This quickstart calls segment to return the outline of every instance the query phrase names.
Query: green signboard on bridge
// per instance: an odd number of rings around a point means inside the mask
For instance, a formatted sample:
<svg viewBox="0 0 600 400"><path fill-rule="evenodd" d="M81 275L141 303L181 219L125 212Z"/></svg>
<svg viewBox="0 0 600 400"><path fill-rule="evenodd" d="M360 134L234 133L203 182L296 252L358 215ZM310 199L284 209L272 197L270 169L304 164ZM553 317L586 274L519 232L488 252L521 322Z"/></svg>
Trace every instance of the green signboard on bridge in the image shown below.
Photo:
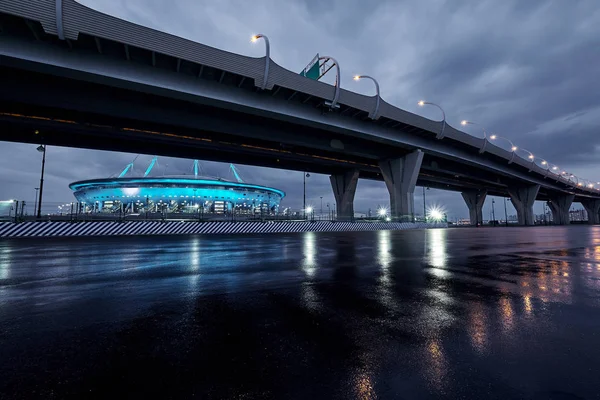
<svg viewBox="0 0 600 400"><path fill-rule="evenodd" d="M317 54L311 61L304 70L300 72L300 75L307 77L314 80L318 80L320 77L320 75L319 54Z"/></svg>

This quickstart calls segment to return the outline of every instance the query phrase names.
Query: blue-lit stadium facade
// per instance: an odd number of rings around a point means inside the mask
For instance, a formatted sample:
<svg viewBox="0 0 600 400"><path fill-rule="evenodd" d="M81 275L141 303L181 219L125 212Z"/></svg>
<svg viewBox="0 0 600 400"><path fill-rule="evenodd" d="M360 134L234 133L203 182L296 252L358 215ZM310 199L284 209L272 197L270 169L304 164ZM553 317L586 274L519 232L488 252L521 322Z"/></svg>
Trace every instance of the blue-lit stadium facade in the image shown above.
<svg viewBox="0 0 600 400"><path fill-rule="evenodd" d="M281 200L286 196L283 191L268 187L240 182L234 182L220 179L184 177L140 178L115 178L88 180L71 183L69 186L73 191L77 201L83 204L83 208L87 211L108 212L167 212L171 213L186 212L227 213L233 212L250 214L256 212L277 213Z"/></svg>

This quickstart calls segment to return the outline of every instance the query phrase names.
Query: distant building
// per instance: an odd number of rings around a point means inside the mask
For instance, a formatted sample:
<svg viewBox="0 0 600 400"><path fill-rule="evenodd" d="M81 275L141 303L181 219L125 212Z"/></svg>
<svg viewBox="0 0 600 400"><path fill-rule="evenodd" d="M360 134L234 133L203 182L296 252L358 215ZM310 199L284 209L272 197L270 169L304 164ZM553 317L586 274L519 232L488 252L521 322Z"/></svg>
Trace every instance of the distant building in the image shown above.
<svg viewBox="0 0 600 400"><path fill-rule="evenodd" d="M570 210L569 213L570 221L578 222L581 221L587 221L588 217L587 212L583 209L579 209L575 210Z"/></svg>

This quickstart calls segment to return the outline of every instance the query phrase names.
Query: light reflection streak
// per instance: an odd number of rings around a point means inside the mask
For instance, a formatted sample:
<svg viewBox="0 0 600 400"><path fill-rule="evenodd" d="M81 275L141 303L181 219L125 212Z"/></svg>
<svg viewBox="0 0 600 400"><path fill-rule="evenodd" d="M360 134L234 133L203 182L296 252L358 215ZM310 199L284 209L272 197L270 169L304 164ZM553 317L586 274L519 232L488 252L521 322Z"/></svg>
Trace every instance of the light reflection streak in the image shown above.
<svg viewBox="0 0 600 400"><path fill-rule="evenodd" d="M512 307L512 303L508 295L503 295L500 300L500 308L502 319L502 323L503 321L502 327L505 332L510 332L514 327L514 313Z"/></svg>
<svg viewBox="0 0 600 400"><path fill-rule="evenodd" d="M433 268L431 270L434 275L440 278L446 278L451 274L443 268L446 266L447 259L446 240L447 231L444 229L431 229L427 231L428 241L428 259L429 263Z"/></svg>
<svg viewBox="0 0 600 400"><path fill-rule="evenodd" d="M355 377L355 388L358 399L363 400L370 400L376 398L376 395L371 378L365 373L361 373Z"/></svg>
<svg viewBox="0 0 600 400"><path fill-rule="evenodd" d="M486 349L487 345L487 326L486 328L487 319L483 305L479 302L473 302L470 309L469 322L468 330L473 348L479 353L483 353Z"/></svg>
<svg viewBox="0 0 600 400"><path fill-rule="evenodd" d="M381 303L389 307L394 303L393 299L393 295L391 291L390 267L392 262L391 247L391 230L382 230L377 232L377 262L379 263L381 270L381 274L379 280L379 285L380 299Z"/></svg>
<svg viewBox="0 0 600 400"><path fill-rule="evenodd" d="M306 232L303 237L303 256L302 269L309 278L315 277L316 269L316 236L314 232Z"/></svg>
<svg viewBox="0 0 600 400"><path fill-rule="evenodd" d="M382 275L381 280L383 284L388 284L390 279L389 276L389 269L392 259L390 252L391 248L390 238L391 234L389 230L382 230L377 232L378 240L377 256L377 260L381 267Z"/></svg>
<svg viewBox="0 0 600 400"><path fill-rule="evenodd" d="M306 308L312 311L318 311L321 307L321 303L317 292L311 283L305 282L302 286L302 300Z"/></svg>
<svg viewBox="0 0 600 400"><path fill-rule="evenodd" d="M448 368L447 361L441 344L438 338L436 336L427 342L426 349L426 353L429 364L429 368L427 368L427 373L429 380L438 391L442 392L445 385L445 379Z"/></svg>
<svg viewBox="0 0 600 400"><path fill-rule="evenodd" d="M197 237L193 237L191 244L191 248L189 254L189 259L190 271L192 272L189 276L189 282L192 286L193 289L198 281L200 277L200 263L201 259L200 250L200 239Z"/></svg>
<svg viewBox="0 0 600 400"><path fill-rule="evenodd" d="M191 245L190 262L191 270L195 272L199 271L200 267L200 240L198 237L194 237L192 242Z"/></svg>
<svg viewBox="0 0 600 400"><path fill-rule="evenodd" d="M523 296L525 310L526 314L530 316L533 312L533 308L531 300L531 295L532 294L528 293Z"/></svg>
<svg viewBox="0 0 600 400"><path fill-rule="evenodd" d="M11 254L11 250L7 247L3 247L0 252L0 279L4 280L5 279L9 279L11 274L10 275L11 259L12 259Z"/></svg>

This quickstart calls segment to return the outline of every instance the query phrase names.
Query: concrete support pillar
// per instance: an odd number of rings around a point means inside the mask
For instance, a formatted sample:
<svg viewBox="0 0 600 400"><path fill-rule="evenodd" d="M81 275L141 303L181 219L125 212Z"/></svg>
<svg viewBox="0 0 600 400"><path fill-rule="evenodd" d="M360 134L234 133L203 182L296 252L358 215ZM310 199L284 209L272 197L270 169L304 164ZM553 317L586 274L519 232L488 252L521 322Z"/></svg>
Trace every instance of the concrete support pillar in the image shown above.
<svg viewBox="0 0 600 400"><path fill-rule="evenodd" d="M357 186L359 175L359 170L352 170L344 173L330 176L330 180L336 202L338 219L351 220L354 216L354 212L353 203Z"/></svg>
<svg viewBox="0 0 600 400"><path fill-rule="evenodd" d="M557 225L566 225L570 224L569 210L574 199L575 195L562 195L551 198L547 203L552 213L553 219L553 223Z"/></svg>
<svg viewBox="0 0 600 400"><path fill-rule="evenodd" d="M581 203L585 209L588 215L588 224L600 224L600 199L589 199L587 200L582 200Z"/></svg>
<svg viewBox="0 0 600 400"><path fill-rule="evenodd" d="M417 150L401 158L387 160L379 162L379 166L390 195L390 209L392 218L406 221L414 221L414 192L423 157L423 151Z"/></svg>
<svg viewBox="0 0 600 400"><path fill-rule="evenodd" d="M535 220L533 206L539 190L540 185L532 185L528 186L511 187L508 190L511 201L517 212L518 222L521 225L535 225Z"/></svg>
<svg viewBox="0 0 600 400"><path fill-rule="evenodd" d="M486 190L477 191L477 190L462 192L461 194L466 203L469 210L470 224L475 226L483 224L483 217L482 208L487 194Z"/></svg>

